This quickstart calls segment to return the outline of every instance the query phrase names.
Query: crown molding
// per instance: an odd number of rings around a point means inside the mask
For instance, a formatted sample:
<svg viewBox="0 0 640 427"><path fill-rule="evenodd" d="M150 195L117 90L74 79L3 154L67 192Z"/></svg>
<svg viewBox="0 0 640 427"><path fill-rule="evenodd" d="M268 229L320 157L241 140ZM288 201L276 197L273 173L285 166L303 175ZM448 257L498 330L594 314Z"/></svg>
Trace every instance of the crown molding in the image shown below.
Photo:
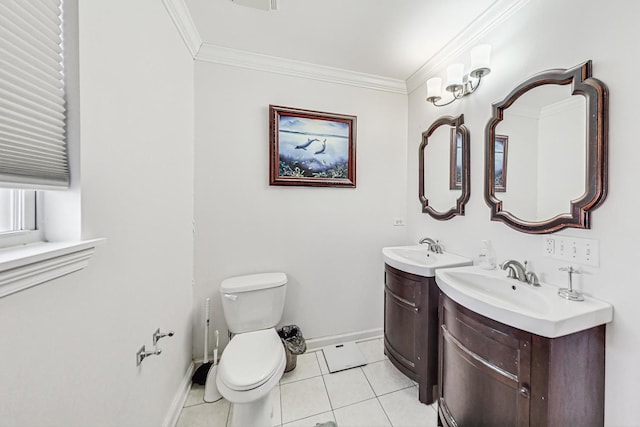
<svg viewBox="0 0 640 427"><path fill-rule="evenodd" d="M299 61L292 60L213 45L208 43L204 43L196 56L196 59L208 62L262 71L270 72L292 76L377 90L407 95L406 85L403 80L389 78Z"/></svg>
<svg viewBox="0 0 640 427"><path fill-rule="evenodd" d="M406 85L403 80L395 79L314 64L217 46L213 44L203 43L184 0L161 0L194 59L214 63L311 79L407 95Z"/></svg>
<svg viewBox="0 0 640 427"><path fill-rule="evenodd" d="M411 93L421 86L425 84L427 80L442 69L446 65L465 52L469 50L478 43L480 39L493 30L527 4L531 0L497 0L463 30L459 33L444 46L421 67L406 80L407 89L407 93Z"/></svg>
<svg viewBox="0 0 640 427"><path fill-rule="evenodd" d="M469 25L441 49L406 80L395 79L304 62L228 48L208 43L203 43L184 0L161 0L194 59L213 63L310 79L400 94L409 94L425 83L427 79L443 68L446 64L472 47L486 34L493 30L531 0L497 0Z"/></svg>
<svg viewBox="0 0 640 427"><path fill-rule="evenodd" d="M163 4L192 56L195 58L203 43L184 0L162 0Z"/></svg>

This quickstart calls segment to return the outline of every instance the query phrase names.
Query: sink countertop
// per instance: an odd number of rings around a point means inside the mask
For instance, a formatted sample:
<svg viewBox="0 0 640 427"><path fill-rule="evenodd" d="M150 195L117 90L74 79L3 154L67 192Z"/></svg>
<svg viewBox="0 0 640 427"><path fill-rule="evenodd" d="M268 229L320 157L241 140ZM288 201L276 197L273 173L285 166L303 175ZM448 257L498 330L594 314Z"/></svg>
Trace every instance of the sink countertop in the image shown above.
<svg viewBox="0 0 640 427"><path fill-rule="evenodd" d="M486 317L522 330L550 338L554 338L566 335L610 322L614 316L612 304L584 295L585 300L580 302L567 300L557 295L558 287L542 282L540 287L533 287L515 279L507 278L506 271L498 269L484 270L477 266L436 270L436 282L441 290L452 299L463 306Z"/></svg>
<svg viewBox="0 0 640 427"><path fill-rule="evenodd" d="M385 263L396 269L409 273L425 277L434 277L437 269L445 268L463 266L472 264L472 260L462 256L445 251L441 254L430 252L427 244L390 247L386 247L382 249L383 256Z"/></svg>

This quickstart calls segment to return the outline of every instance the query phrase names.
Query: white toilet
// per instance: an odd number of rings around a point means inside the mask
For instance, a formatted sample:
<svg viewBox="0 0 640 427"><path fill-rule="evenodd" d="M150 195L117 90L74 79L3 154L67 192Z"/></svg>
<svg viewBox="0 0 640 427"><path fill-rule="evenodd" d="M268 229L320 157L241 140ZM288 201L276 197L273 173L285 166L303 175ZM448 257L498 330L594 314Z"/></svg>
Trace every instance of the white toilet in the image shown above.
<svg viewBox="0 0 640 427"><path fill-rule="evenodd" d="M234 334L224 350L218 368L216 382L219 391L232 405L231 425L235 427L271 427L273 410L270 391L279 383L285 368L286 356L282 342L274 327L280 320L283 312L287 279L286 275L280 272L256 274L226 279L221 283L220 290L224 315L230 332Z"/></svg>

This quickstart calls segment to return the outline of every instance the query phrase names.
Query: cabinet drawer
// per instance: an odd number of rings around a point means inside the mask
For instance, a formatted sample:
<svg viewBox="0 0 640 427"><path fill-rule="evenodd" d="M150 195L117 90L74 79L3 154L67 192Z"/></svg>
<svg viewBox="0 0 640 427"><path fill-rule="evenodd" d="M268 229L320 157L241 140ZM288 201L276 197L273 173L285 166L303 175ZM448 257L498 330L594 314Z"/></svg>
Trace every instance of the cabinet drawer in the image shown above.
<svg viewBox="0 0 640 427"><path fill-rule="evenodd" d="M394 297L400 300L400 301L413 307L419 308L421 303L421 299L422 285L427 286L427 279L422 277L413 275L396 270L391 267L387 266L385 268L385 291L391 293L393 298ZM429 291L425 287L424 292Z"/></svg>

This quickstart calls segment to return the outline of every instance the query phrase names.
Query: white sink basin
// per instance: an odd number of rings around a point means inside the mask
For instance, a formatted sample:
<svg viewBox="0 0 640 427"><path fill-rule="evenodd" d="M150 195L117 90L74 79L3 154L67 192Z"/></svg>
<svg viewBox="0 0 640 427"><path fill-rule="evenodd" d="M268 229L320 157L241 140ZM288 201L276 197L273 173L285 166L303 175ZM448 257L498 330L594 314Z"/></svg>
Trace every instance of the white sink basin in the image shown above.
<svg viewBox="0 0 640 427"><path fill-rule="evenodd" d="M409 246L387 247L383 248L382 252L385 263L399 270L425 277L434 277L437 269L448 267L455 267L468 265L472 265L472 260L452 253L446 252L441 254L437 254L428 250L427 244Z"/></svg>
<svg viewBox="0 0 640 427"><path fill-rule="evenodd" d="M473 311L497 321L544 337L553 338L566 335L610 322L613 315L613 307L608 303L586 296L584 302L569 301L557 295L558 287L543 283L537 288L517 280L506 277L507 272L502 270L484 270L476 266L437 270L436 281L440 289L453 300Z"/></svg>

